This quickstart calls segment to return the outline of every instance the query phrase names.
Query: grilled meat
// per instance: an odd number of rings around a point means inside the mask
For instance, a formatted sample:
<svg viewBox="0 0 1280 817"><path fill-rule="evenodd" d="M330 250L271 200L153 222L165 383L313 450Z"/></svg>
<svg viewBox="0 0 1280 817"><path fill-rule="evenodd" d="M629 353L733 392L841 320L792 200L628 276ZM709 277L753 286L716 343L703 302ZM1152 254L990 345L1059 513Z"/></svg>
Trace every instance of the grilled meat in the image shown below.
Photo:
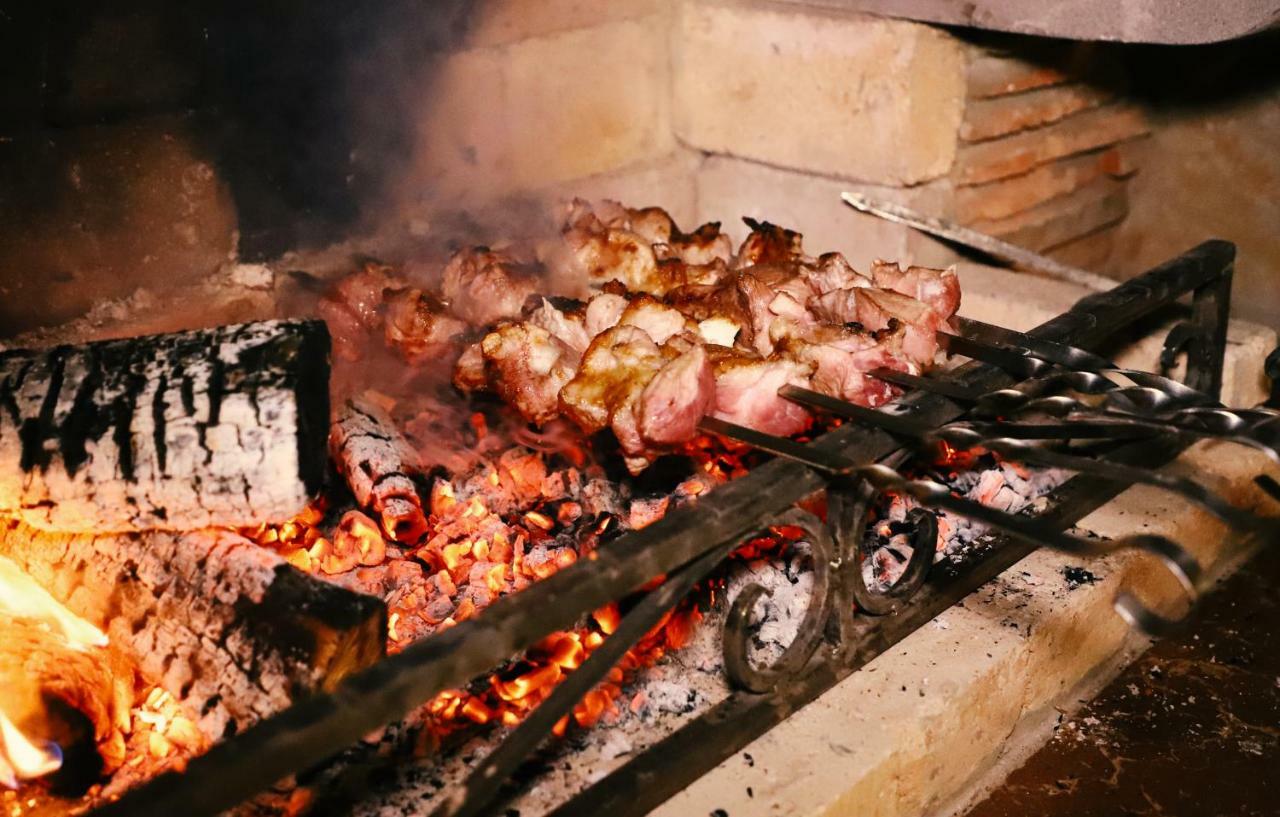
<svg viewBox="0 0 1280 817"><path fill-rule="evenodd" d="M455 367L454 384L463 391L492 390L535 425L564 415L588 433L611 429L633 471L695 435L699 419L707 414L774 434L789 435L805 430L811 418L805 409L776 395L782 384L801 385L866 406L880 406L897 394L892 386L866 374L877 366L916 373L932 367L939 352L936 337L959 307L960 291L955 272L877 262L868 275L855 270L839 253L807 256L799 232L745 218L751 231L735 255L717 223L685 234L660 208L629 209L610 201L594 206L578 200L569 205L560 237L539 248L543 277L505 253L476 247L458 252L444 268L441 296L393 284L384 268L369 267L345 281L323 307L337 335L383 327L387 343L415 363L437 356L471 326L486 331L480 340L464 347Z"/></svg>
<svg viewBox="0 0 1280 817"><path fill-rule="evenodd" d="M421 363L441 356L458 335L467 330L466 324L448 312L443 302L431 294L415 288L387 292L385 298L384 334L387 345L397 351L410 363Z"/></svg>
<svg viewBox="0 0 1280 817"><path fill-rule="evenodd" d="M527 298L537 292L538 280L532 271L519 264L508 254L482 247L474 247L457 252L444 268L441 287L443 298L449 305L454 315L474 326L485 326L506 318L514 318L519 316Z"/></svg>

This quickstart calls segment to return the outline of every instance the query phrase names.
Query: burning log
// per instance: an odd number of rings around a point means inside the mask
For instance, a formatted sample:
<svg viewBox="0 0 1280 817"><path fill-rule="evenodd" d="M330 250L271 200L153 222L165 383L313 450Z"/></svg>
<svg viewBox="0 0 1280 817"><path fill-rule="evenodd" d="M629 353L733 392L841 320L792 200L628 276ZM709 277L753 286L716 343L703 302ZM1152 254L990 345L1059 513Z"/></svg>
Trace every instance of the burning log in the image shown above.
<svg viewBox="0 0 1280 817"><path fill-rule="evenodd" d="M427 524L413 476L420 472L417 455L397 428L386 410L371 400L363 397L348 400L334 422L330 436L330 453L358 503L376 513L387 536L397 542L413 544L427 531Z"/></svg>
<svg viewBox="0 0 1280 817"><path fill-rule="evenodd" d="M0 685L4 690L4 715L34 746L56 744L60 750L50 759L61 765L59 776L69 775L82 782L95 779L101 771L112 772L124 759L123 729L128 728L134 686L132 669L121 655L104 647L79 648L51 636L44 623L32 618L8 619L0 630ZM0 767L0 784L6 783L4 770Z"/></svg>
<svg viewBox="0 0 1280 817"><path fill-rule="evenodd" d="M386 612L382 601L313 578L286 563L279 555L235 533L214 529L183 533L66 534L45 532L11 519L0 523L0 550L72 612L106 631L114 647L126 651L146 677L154 679L199 718L200 730L213 740L228 735L316 690L329 690L344 676L375 661L385 650Z"/></svg>
<svg viewBox="0 0 1280 817"><path fill-rule="evenodd" d="M0 353L0 514L17 516L30 525L50 531L133 531L151 529L187 530L217 525L245 525L286 519L301 510L323 481L324 437L328 421L328 333L321 321L270 321L40 350L12 350Z"/></svg>
<svg viewBox="0 0 1280 817"><path fill-rule="evenodd" d="M107 638L101 631L73 615L9 560L0 557L0 721L0 786L14 787L20 780L51 774L56 788L81 790L102 771L112 771L124 760L123 730L128 728L134 685L133 666L117 651L106 648Z"/></svg>

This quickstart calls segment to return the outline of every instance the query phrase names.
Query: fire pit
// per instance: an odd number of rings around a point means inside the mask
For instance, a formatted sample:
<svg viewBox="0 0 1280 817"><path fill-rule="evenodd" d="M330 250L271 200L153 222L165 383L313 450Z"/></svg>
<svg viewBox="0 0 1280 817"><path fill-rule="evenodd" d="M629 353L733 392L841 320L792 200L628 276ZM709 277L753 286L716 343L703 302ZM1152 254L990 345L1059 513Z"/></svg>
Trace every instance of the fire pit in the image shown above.
<svg viewBox="0 0 1280 817"><path fill-rule="evenodd" d="M1269 319L1265 242L1206 213L1249 186L1196 157L1248 153L1230 126L1214 130L1215 150L1181 143L1144 51L944 28L857 12L858 3L662 0L607 8L495 2L297 12L268 2L251 12L96 9L75 23L35 10L0 104L0 237L0 668L0 803L7 814L695 814L943 812L1134 649L1169 629L1237 556L1276 533L1276 335L1227 315ZM1014 31L1071 26L1001 18L997 2L984 25ZM1176 189L1204 190L1198 207L1150 202ZM1170 26L1146 38L1187 40L1226 36Z"/></svg>
<svg viewBox="0 0 1280 817"><path fill-rule="evenodd" d="M370 376L407 385L401 398L373 390L339 401L329 428L321 324L284 322L5 355L6 386L18 407L7 433L10 481L3 552L96 635L136 663L130 671L156 680L178 709L160 721L195 734L173 770L119 794L125 784L90 791L97 813L169 814L183 802L212 814L236 806L294 774L291 785L254 801L260 809L425 807L442 814L484 814L513 799L521 813L646 813L1042 545L1082 558L1131 549L1154 555L1191 596L1203 583L1199 561L1176 537L1130 530L1099 540L1066 529L1134 483L1196 505L1245 535L1270 524L1192 481L1153 470L1205 437L1269 450L1268 413L1213 408L1221 382L1233 248L1213 241L1108 293L1097 293L1027 335L961 317L939 339L970 364L926 377L911 367L866 369L882 386L852 401L796 384L769 387L813 423L789 438L730 422L720 407L685 438L642 452L553 423L537 433L501 403L458 399L431 358L456 342L438 339L447 302L396 284L396 271L367 267L318 303L339 333L339 395ZM1189 316L1168 335L1166 362L1187 355L1184 381L1124 368L1086 350L1169 308L1191 294ZM388 309L385 340L367 350L364 324L348 325L352 288L373 278ZM36 743L10 720L7 755L22 777L40 777ZM1126 591L1115 599L1120 616L1151 633L1171 623ZM779 229L756 223L740 254ZM317 474L327 427L332 482ZM418 324L397 323L395 308L407 297ZM870 409L897 389L908 393L887 410ZM647 317L670 307L641 299ZM475 349L509 331L502 322ZM522 410L522 392L501 392Z"/></svg>

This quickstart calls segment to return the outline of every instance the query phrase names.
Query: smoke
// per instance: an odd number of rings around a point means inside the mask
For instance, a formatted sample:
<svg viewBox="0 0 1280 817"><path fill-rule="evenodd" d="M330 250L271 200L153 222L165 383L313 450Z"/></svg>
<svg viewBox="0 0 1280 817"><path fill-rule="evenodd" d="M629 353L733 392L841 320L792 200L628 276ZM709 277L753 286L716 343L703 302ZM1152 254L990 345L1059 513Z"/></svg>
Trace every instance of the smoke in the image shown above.
<svg viewBox="0 0 1280 817"><path fill-rule="evenodd" d="M372 4L300 4L283 0L210 6L206 12L206 74L212 110L207 144L219 172L232 188L240 220L242 258L263 261L295 248L323 246L380 223L400 194L398 181L409 171L420 137L421 118L430 112L435 73L443 63L443 55L464 39L472 5L462 0L401 0Z"/></svg>

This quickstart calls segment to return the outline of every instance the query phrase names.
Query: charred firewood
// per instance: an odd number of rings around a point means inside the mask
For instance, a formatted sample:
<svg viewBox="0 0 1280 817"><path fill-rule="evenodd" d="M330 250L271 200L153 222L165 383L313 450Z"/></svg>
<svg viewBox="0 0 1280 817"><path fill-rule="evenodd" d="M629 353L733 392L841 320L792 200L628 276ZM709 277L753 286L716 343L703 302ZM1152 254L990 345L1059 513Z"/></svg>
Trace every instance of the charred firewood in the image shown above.
<svg viewBox="0 0 1280 817"><path fill-rule="evenodd" d="M179 534L158 531L99 535L43 532L13 519L0 521L0 550L71 611L107 632L113 647L125 651L146 677L154 679L199 719L200 730L216 740L282 708L313 691L330 689L344 676L375 661L385 650L386 612L382 600L337 587L295 569L275 553L231 531L212 529Z"/></svg>
<svg viewBox="0 0 1280 817"><path fill-rule="evenodd" d="M387 411L368 398L356 398L347 401L335 420L330 435L330 454L361 507L372 509L379 517L383 530L390 539L406 544L414 544L428 528L413 476L420 472L417 455L395 426Z"/></svg>
<svg viewBox="0 0 1280 817"><path fill-rule="evenodd" d="M324 438L328 423L328 333L321 321L270 321L40 350L12 350L0 353L0 513L19 517L32 526L54 531L188 530L215 525L245 525L285 520L300 510L324 479Z"/></svg>

